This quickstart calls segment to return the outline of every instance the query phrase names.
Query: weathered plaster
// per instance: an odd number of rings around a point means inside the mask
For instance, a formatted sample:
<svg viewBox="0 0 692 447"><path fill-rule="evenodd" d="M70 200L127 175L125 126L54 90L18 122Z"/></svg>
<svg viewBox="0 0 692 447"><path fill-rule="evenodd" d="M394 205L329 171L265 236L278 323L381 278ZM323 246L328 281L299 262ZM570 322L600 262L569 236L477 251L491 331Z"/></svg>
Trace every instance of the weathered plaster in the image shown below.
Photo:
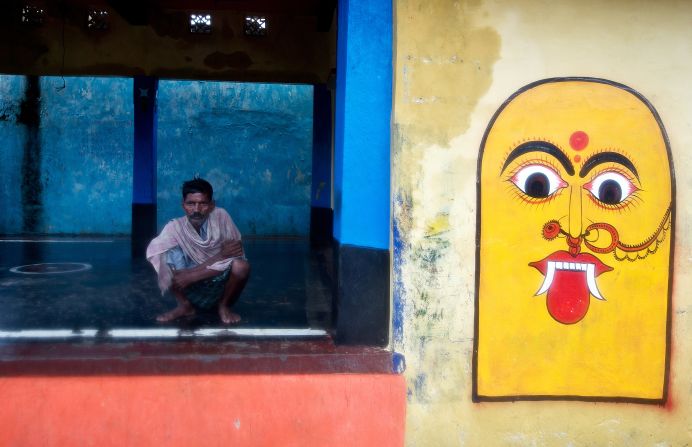
<svg viewBox="0 0 692 447"><path fill-rule="evenodd" d="M438 0L429 2L397 2L396 17L398 30L408 27L415 35L412 40L397 34L396 47L396 59L401 69L396 69L397 123L424 138L426 142L447 146L450 138L463 132L468 128L471 116L479 99L488 89L492 81L492 65L498 58L500 47L500 36L492 29L478 23L480 1L476 0L452 2Z"/></svg>
<svg viewBox="0 0 692 447"><path fill-rule="evenodd" d="M1 126L4 145L0 150L4 164L2 172L3 186L0 198L6 217L0 221L0 232L6 234L36 233L73 234L105 233L109 234L128 233L130 229L130 206L132 194L132 104L132 81L115 78L76 78L0 76L4 119ZM26 85L32 78L34 85L32 95ZM83 210L90 210L87 216ZM35 108L28 107L31 102Z"/></svg>
<svg viewBox="0 0 692 447"><path fill-rule="evenodd" d="M690 338L692 303L686 292L692 284L691 216L692 156L686 149L692 142L692 94L687 86L692 70L688 55L692 49L691 4L671 1L565 2L517 1L434 2L400 0L396 2L396 37L393 160L392 172L395 234L394 283L395 304L402 307L403 330L394 337L394 348L407 355L408 400L406 438L409 445L679 445L692 443L692 342ZM634 404L559 402L471 403L471 381L474 317L477 157L482 135L493 113L515 90L533 81L555 76L593 76L623 82L646 96L655 105L669 134L676 177L678 206L673 289L672 356L668 405L664 407ZM477 60L481 70L469 69Z"/></svg>
<svg viewBox="0 0 692 447"><path fill-rule="evenodd" d="M312 175L312 87L301 85L256 84L185 81L160 81L157 99L158 109L157 137L158 153L157 195L158 199L158 225L161 229L170 219L180 215L180 186L182 181L198 174L212 183L217 204L229 212L243 235L305 235L309 234L310 194Z"/></svg>

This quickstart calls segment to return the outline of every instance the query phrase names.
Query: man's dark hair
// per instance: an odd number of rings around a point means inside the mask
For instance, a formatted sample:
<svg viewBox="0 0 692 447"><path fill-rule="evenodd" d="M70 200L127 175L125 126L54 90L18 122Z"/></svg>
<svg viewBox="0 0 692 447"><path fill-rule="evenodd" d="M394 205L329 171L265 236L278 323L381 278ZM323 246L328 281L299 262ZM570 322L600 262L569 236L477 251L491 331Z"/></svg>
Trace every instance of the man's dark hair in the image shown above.
<svg viewBox="0 0 692 447"><path fill-rule="evenodd" d="M195 178L184 182L182 186L182 197L184 201L188 194L201 193L206 195L210 201L213 200L213 189L210 183L203 179L199 178Z"/></svg>

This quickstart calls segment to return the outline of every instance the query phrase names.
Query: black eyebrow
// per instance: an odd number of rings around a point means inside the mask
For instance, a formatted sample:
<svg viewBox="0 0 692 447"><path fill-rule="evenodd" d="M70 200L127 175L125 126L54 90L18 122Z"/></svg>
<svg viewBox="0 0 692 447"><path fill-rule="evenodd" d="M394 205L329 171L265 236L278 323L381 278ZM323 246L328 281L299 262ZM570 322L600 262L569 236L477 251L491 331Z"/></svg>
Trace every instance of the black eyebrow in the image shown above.
<svg viewBox="0 0 692 447"><path fill-rule="evenodd" d="M632 162L626 157L618 153L612 152L603 152L594 155L587 160L582 167L578 175L583 178L595 167L600 164L609 162L618 163L626 167L639 179L638 173Z"/></svg>
<svg viewBox="0 0 692 447"><path fill-rule="evenodd" d="M544 141L532 141L523 143L515 148L509 155L502 168L503 172L511 162L518 157L530 152L543 152L553 156L561 163L565 170L570 175L574 175L575 171L573 166L569 159L559 148L552 144Z"/></svg>

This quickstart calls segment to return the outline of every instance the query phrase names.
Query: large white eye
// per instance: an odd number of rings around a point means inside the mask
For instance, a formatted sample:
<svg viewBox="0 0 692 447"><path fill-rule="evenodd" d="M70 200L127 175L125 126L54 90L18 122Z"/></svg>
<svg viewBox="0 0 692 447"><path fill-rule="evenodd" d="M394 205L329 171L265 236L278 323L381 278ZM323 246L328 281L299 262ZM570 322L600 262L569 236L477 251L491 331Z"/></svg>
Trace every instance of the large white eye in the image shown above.
<svg viewBox="0 0 692 447"><path fill-rule="evenodd" d="M538 198L546 198L554 194L558 189L566 187L567 183L551 168L540 164L531 164L523 166L516 171L510 180L523 192L531 197Z"/></svg>
<svg viewBox="0 0 692 447"><path fill-rule="evenodd" d="M622 202L637 189L629 179L620 173L612 171L607 171L598 175L590 182L583 186L597 199L604 204L616 205Z"/></svg>

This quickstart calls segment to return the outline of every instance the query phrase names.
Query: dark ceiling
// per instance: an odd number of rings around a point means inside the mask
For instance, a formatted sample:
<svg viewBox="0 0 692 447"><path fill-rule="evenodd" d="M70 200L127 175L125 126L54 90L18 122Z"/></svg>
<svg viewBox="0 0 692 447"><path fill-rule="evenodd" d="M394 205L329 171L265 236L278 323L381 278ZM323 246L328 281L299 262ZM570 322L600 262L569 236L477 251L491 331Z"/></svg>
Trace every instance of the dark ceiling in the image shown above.
<svg viewBox="0 0 692 447"><path fill-rule="evenodd" d="M146 75L167 78L233 80L239 81L319 83L326 83L335 66L336 52L336 0L216 0L196 1L174 0L64 0L60 1L8 0L0 3L0 73L44 75L88 75L127 76ZM267 35L260 38L249 36L242 26L247 15L267 16ZM205 35L190 33L189 14L208 13L214 18L212 31ZM108 27L103 30L88 29L87 22L88 11L95 8L108 11ZM26 23L27 7L41 9L40 18L34 23Z"/></svg>

